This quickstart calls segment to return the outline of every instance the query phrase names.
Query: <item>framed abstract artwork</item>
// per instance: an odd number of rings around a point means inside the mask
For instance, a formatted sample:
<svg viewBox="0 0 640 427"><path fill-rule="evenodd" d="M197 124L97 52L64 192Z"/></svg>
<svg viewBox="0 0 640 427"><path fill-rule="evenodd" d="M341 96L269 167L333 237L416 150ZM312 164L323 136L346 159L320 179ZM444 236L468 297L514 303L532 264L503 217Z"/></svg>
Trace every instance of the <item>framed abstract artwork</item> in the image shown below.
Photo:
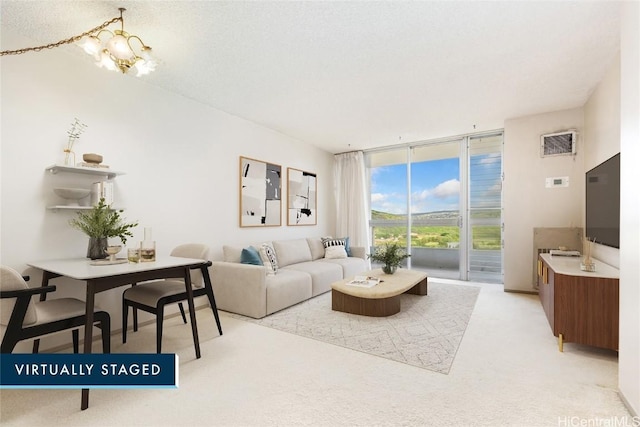
<svg viewBox="0 0 640 427"><path fill-rule="evenodd" d="M290 226L313 225L317 224L317 178L315 173L300 170L292 168L288 168L287 173L288 194L287 203L288 212L287 213L287 224Z"/></svg>
<svg viewBox="0 0 640 427"><path fill-rule="evenodd" d="M275 164L240 156L240 208L239 223L240 227L281 226L281 166Z"/></svg>

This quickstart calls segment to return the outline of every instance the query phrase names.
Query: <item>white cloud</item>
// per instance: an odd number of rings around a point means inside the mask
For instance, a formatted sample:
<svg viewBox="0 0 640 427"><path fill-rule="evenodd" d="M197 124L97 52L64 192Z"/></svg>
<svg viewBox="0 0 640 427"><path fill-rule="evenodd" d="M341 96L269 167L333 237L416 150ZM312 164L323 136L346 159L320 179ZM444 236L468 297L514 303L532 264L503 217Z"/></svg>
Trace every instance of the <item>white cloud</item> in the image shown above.
<svg viewBox="0 0 640 427"><path fill-rule="evenodd" d="M386 200L387 198L389 196L381 193L374 193L372 194L371 195L371 203L373 204L380 203Z"/></svg>
<svg viewBox="0 0 640 427"><path fill-rule="evenodd" d="M477 163L482 164L490 164L499 163L501 158L501 154L499 153L493 153L488 155L484 158L482 159Z"/></svg>
<svg viewBox="0 0 640 427"><path fill-rule="evenodd" d="M446 181L439 184L435 187L430 189L423 190L412 194L412 199L413 203L424 201L430 198L445 199L451 196L455 196L459 195L460 189L460 182L456 179L453 179Z"/></svg>
<svg viewBox="0 0 640 427"><path fill-rule="evenodd" d="M432 195L437 198L445 198L449 197L453 195L458 195L460 192L460 181L456 179L452 179L439 184L431 191Z"/></svg>
<svg viewBox="0 0 640 427"><path fill-rule="evenodd" d="M371 196L371 209L389 213L402 214L406 212L406 203L404 194L394 193L385 194L383 193L373 193Z"/></svg>

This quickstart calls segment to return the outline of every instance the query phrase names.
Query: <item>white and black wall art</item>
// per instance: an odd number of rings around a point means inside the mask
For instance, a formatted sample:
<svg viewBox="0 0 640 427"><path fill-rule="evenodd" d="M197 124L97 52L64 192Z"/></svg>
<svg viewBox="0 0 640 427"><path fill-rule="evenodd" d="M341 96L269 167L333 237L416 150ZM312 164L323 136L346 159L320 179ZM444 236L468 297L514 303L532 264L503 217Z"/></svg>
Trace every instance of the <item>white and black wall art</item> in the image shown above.
<svg viewBox="0 0 640 427"><path fill-rule="evenodd" d="M288 209L287 224L291 226L298 225L317 225L317 199L316 195L317 191L317 185L316 174L292 168L288 168L287 173L288 195Z"/></svg>
<svg viewBox="0 0 640 427"><path fill-rule="evenodd" d="M281 226L281 178L282 166L241 156L240 161L240 227L269 226Z"/></svg>

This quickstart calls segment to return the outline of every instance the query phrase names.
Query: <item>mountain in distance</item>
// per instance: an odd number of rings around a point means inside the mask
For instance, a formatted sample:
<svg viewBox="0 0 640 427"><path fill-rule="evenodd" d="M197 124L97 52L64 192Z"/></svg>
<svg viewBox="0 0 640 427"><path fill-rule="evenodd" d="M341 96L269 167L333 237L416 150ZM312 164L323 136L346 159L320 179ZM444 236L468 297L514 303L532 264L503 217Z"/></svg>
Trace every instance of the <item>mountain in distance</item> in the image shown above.
<svg viewBox="0 0 640 427"><path fill-rule="evenodd" d="M458 211L432 211L434 212L418 213L413 213L411 217L415 220L434 219L441 219L456 218L460 215ZM372 210L372 219L377 220L406 220L406 214L396 214L390 213L374 210Z"/></svg>
<svg viewBox="0 0 640 427"><path fill-rule="evenodd" d="M453 210L446 210L444 211L436 211L421 213L412 213L412 220L456 219L460 214L459 211ZM406 220L406 214L396 214L384 212L376 210L371 210L371 216L372 220ZM500 218L500 209L488 209L486 210L477 210L472 213L474 218Z"/></svg>

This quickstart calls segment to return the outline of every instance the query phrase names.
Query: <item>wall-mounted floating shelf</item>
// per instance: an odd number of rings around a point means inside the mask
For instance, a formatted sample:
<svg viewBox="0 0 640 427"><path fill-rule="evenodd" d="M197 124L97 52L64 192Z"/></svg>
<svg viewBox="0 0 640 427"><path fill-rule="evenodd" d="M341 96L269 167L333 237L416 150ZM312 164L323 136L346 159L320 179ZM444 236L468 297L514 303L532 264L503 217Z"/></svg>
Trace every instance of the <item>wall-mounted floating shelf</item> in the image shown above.
<svg viewBox="0 0 640 427"><path fill-rule="evenodd" d="M111 179L119 175L123 175L125 172L120 172L105 168L98 168L70 166L58 165L53 165L46 168L46 170L52 174L56 174L60 172L74 173L101 176Z"/></svg>
<svg viewBox="0 0 640 427"><path fill-rule="evenodd" d="M46 168L45 170L52 174L56 174L60 172L68 173L89 175L103 177L110 179L114 178L119 175L123 175L125 173L105 168L100 168L59 165L53 165ZM53 206L48 206L46 209L56 212L61 211L72 211L91 210L94 206L66 205L55 205ZM120 210L123 208L112 208L112 210Z"/></svg>

